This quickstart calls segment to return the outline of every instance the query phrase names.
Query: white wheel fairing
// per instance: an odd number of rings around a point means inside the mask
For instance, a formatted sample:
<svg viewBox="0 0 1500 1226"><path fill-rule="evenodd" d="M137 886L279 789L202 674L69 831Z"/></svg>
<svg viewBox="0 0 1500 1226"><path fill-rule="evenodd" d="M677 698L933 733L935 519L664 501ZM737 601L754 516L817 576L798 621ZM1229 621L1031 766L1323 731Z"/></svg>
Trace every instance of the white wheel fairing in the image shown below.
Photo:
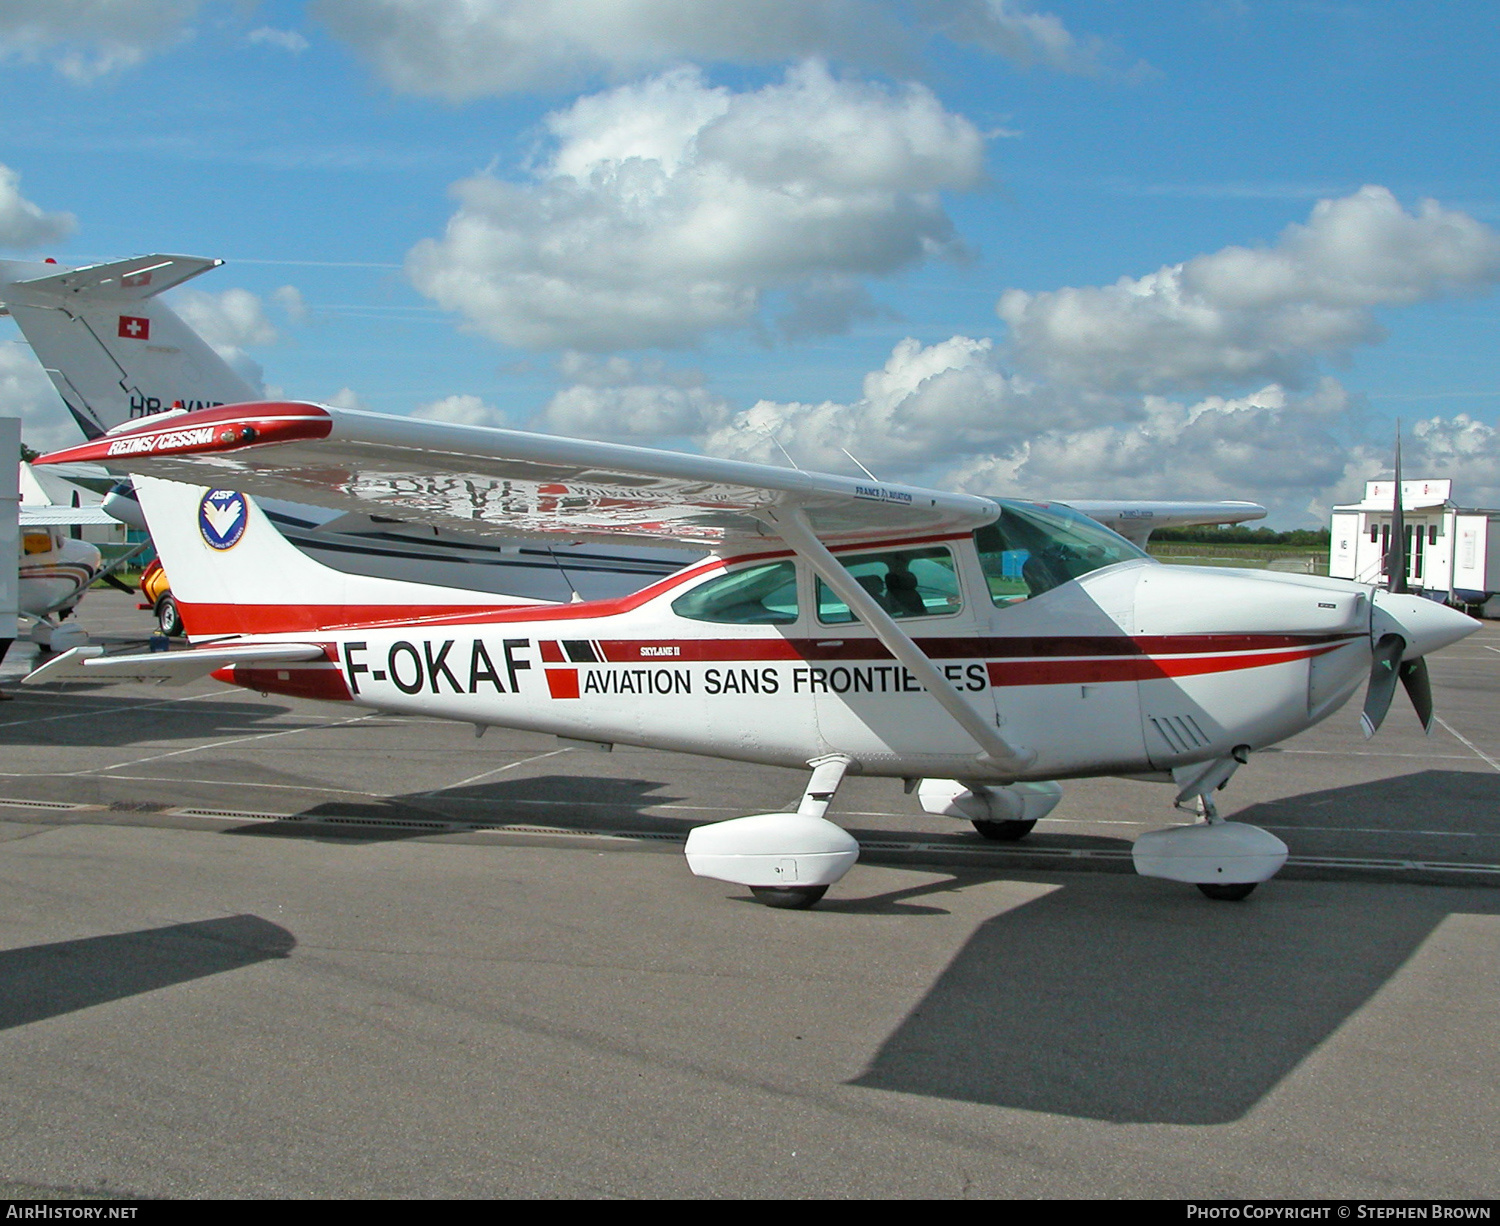
<svg viewBox="0 0 1500 1226"><path fill-rule="evenodd" d="M1192 884L1246 884L1267 881L1283 868L1289 849L1279 838L1254 825L1225 821L1148 832L1137 839L1132 850L1133 863L1138 874Z"/></svg>
<svg viewBox="0 0 1500 1226"><path fill-rule="evenodd" d="M693 874L755 887L826 886L839 881L858 860L859 845L847 832L828 820L791 813L772 813L746 817L694 828L689 834L684 852Z"/></svg>

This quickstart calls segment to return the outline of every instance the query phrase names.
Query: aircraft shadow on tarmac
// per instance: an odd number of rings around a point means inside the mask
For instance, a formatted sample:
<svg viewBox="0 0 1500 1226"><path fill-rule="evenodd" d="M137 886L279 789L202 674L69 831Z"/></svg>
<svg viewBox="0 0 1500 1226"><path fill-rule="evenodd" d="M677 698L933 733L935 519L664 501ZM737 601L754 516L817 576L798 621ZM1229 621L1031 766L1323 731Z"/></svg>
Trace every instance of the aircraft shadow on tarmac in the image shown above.
<svg viewBox="0 0 1500 1226"><path fill-rule="evenodd" d="M287 956L297 943L289 931L256 915L240 915L0 951L0 1031L74 1011Z"/></svg>
<svg viewBox="0 0 1500 1226"><path fill-rule="evenodd" d="M12 692L10 701L0 704L0 745L15 747L33 745L117 747L134 745L146 740L206 738L274 729L272 721L287 714L290 708L238 701L232 691L210 699L166 705L175 695L172 690L158 689L149 697L135 696L125 698L82 690L70 692L62 702L56 694L34 691Z"/></svg>
<svg viewBox="0 0 1500 1226"><path fill-rule="evenodd" d="M1055 879L1061 888L983 923L853 1084L862 1086L1117 1123L1218 1124L1238 1120L1379 991L1453 909L1452 891L1407 888L1387 901L1371 887L1298 886L1298 895L1280 894L1274 882L1241 904L1211 903L1186 886L1140 880L1124 893L1105 877L1070 874ZM1489 890L1469 890L1460 910L1500 914L1500 900Z"/></svg>
<svg viewBox="0 0 1500 1226"><path fill-rule="evenodd" d="M1414 772L1372 782L1305 793L1271 802L1256 804L1230 815L1232 820L1280 827L1280 834L1294 839L1295 827L1304 825L1325 830L1342 827L1399 831L1427 830L1500 836L1500 773L1433 769ZM1366 847L1378 855L1378 842L1366 839ZM1455 850L1465 847L1463 843L1453 842Z"/></svg>
<svg viewBox="0 0 1500 1226"><path fill-rule="evenodd" d="M647 808L680 801L661 781L590 776L548 775L396 796L384 800L334 801L320 803L284 820L233 828L232 833L256 836L283 836L384 841L424 837L468 826L527 825L580 831L655 833L673 836L682 835L695 823L648 813Z"/></svg>

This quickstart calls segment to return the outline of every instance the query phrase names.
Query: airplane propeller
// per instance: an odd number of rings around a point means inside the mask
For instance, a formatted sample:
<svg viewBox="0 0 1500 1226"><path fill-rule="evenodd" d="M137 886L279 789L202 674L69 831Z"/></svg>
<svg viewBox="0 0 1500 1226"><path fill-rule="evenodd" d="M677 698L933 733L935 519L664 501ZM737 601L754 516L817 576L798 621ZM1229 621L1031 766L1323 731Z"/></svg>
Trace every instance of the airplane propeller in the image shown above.
<svg viewBox="0 0 1500 1226"><path fill-rule="evenodd" d="M1372 593L1372 667L1360 723L1366 739L1373 737L1387 714L1398 680L1405 689L1425 732L1430 733L1434 718L1431 684L1424 654L1457 639L1454 635L1460 621L1466 624L1471 620L1456 611L1408 593L1406 582L1406 540L1402 497L1400 437L1398 421L1394 473L1395 492L1389 546L1385 561L1387 591ZM1413 658L1404 658L1415 646L1417 653Z"/></svg>
<svg viewBox="0 0 1500 1226"><path fill-rule="evenodd" d="M1398 679L1406 690L1424 730L1430 733L1433 720L1433 712L1430 680L1425 660L1420 657L1410 660L1402 660L1407 644L1400 634L1389 633L1382 636L1373 651L1372 669L1361 719L1361 726L1367 739L1373 736L1385 718L1392 700Z"/></svg>

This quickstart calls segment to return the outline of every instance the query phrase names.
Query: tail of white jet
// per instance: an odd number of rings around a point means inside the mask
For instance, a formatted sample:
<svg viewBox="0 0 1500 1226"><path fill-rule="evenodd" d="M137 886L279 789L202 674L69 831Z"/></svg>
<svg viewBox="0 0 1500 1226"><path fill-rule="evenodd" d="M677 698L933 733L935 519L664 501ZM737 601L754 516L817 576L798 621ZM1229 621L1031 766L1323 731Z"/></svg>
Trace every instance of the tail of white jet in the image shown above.
<svg viewBox="0 0 1500 1226"><path fill-rule="evenodd" d="M65 268L53 263L0 261L0 301L16 321L85 436L91 439L124 422L171 409L175 405L191 409L254 399L260 392L233 369L158 296L220 264L221 260L156 254L78 268Z"/></svg>

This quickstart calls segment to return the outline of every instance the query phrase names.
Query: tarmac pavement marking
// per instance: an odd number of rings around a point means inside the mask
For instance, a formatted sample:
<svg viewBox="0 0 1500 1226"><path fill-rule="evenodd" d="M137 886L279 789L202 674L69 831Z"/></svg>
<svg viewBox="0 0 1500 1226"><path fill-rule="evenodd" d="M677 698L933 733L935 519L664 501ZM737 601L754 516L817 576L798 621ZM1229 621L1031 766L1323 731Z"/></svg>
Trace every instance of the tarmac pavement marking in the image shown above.
<svg viewBox="0 0 1500 1226"><path fill-rule="evenodd" d="M234 745L276 738L313 730L338 727L364 721L371 716L361 715L342 720L328 721L265 733L210 742L131 760L103 767L73 772L59 773L69 777L82 776L110 771L209 749L218 749Z"/></svg>
<svg viewBox="0 0 1500 1226"><path fill-rule="evenodd" d="M1441 726L1495 770L1500 772L1500 763L1485 753L1443 719L1434 715L1435 722Z"/></svg>
<svg viewBox="0 0 1500 1226"><path fill-rule="evenodd" d="M443 791L462 787L480 780L512 770L523 765L573 751L570 746L541 753L480 773L459 781L445 785L441 788L424 791L414 795L431 796L440 795Z"/></svg>
<svg viewBox="0 0 1500 1226"><path fill-rule="evenodd" d="M145 703L136 703L125 706L97 707L78 712L0 722L0 728L13 727L39 723L82 718L107 712L113 714L130 713L183 703L199 701L206 698L224 696L211 691L207 693Z"/></svg>

